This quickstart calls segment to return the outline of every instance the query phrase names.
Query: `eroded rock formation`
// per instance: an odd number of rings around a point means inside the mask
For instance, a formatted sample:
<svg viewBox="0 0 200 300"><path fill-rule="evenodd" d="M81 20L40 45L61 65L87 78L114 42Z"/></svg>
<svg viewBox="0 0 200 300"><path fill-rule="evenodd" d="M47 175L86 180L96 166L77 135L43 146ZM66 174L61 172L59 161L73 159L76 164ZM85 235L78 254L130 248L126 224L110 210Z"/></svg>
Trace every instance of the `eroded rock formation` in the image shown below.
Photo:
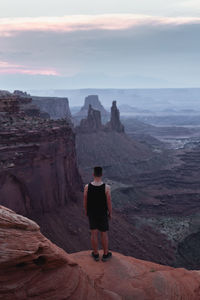
<svg viewBox="0 0 200 300"><path fill-rule="evenodd" d="M82 119L79 126L76 127L76 131L79 133L89 133L102 131L124 133L124 127L121 122L120 119L120 114L118 109L116 105L116 101L113 101L111 109L111 117L109 122L108 122L104 125L102 125L101 120L101 111L99 110L94 109L90 103L88 107L87 118Z"/></svg>
<svg viewBox="0 0 200 300"><path fill-rule="evenodd" d="M4 98L0 98L0 103L6 103L7 114L2 115L0 121L0 203L9 207L25 215L30 215L38 213L43 213L62 206L76 199L76 191L81 191L81 179L77 169L75 149L75 136L69 124L64 120L46 120L36 116L32 117L26 115L23 111L21 113L19 102L23 102L25 98L17 99L18 103L17 110L15 100L17 96L11 96ZM14 110L17 112L11 114L9 110Z"/></svg>
<svg viewBox="0 0 200 300"><path fill-rule="evenodd" d="M121 122L120 119L120 113L118 107L117 109L116 101L113 101L112 104L111 110L111 114L110 123L109 121L106 125L106 127L109 129L113 131L120 132L118 133L123 132L124 132L124 127Z"/></svg>
<svg viewBox="0 0 200 300"><path fill-rule="evenodd" d="M34 222L29 219L25 218L0 205L0 300L23 300L32 299L39 300L44 299L55 300L68 299L72 300L83 299L81 300L104 299L109 300L121 298L116 294L94 286L94 284L81 269L75 261L64 251L53 244L40 233L39 226Z"/></svg>
<svg viewBox="0 0 200 300"><path fill-rule="evenodd" d="M87 117L88 113L89 106L91 105L93 109L100 111L102 120L103 123L107 122L109 118L109 114L105 109L101 103L98 97L98 95L90 95L86 97L85 100L84 104L80 111L73 116L73 118L75 125L78 125L81 120L86 117Z"/></svg>
<svg viewBox="0 0 200 300"><path fill-rule="evenodd" d="M75 143L75 136L70 125L64 120L47 120L36 116L32 117L26 115L25 111L21 109L21 104L13 114L13 108L0 113L0 204L4 205L18 212L35 220L40 224L42 232L58 245L63 247L68 251L82 250L88 247L89 241L87 220L83 219L80 201L81 197L82 181L78 171L76 158ZM10 93L3 93L10 105L10 98L14 96ZM3 99L0 96L0 105Z"/></svg>
<svg viewBox="0 0 200 300"><path fill-rule="evenodd" d="M101 165L104 169L104 176L114 180L123 181L128 181L133 176L152 166L158 170L160 167L160 160L165 165L167 162L162 153L155 153L152 148L145 144L132 139L124 132L124 127L120 120L120 114L115 101L113 101L111 109L111 120L104 125L101 125L100 116L100 112L93 109L90 104L88 111L88 115L87 118L82 120L79 126L76 127L76 146L79 165L83 180L86 182L90 179L92 172L93 165Z"/></svg>
<svg viewBox="0 0 200 300"><path fill-rule="evenodd" d="M124 256L118 253L113 253L113 258L107 263L97 263L91 260L89 256L89 252L82 252L76 253L70 255L82 268L91 279L100 287L111 291L122 297L122 299L155 300L200 300L200 272L196 271L188 271L184 269L176 269L136 259L132 257Z"/></svg>
<svg viewBox="0 0 200 300"><path fill-rule="evenodd" d="M124 256L118 253L113 253L113 258L107 263L93 261L89 252L83 252L75 253L70 255L65 252L53 244L40 233L39 226L34 222L0 205L0 300L26 300L30 299L41 300L41 299L58 300L66 299L73 300L81 299L84 300L123 300L133 299L158 300L175 300L179 299L184 300L199 300L200 296L200 274L196 271L188 271L184 269L176 269Z"/></svg>
<svg viewBox="0 0 200 300"><path fill-rule="evenodd" d="M89 105L88 111L88 115L86 119L82 119L79 126L78 125L77 130L78 132L87 133L92 132L96 132L100 130L102 130L101 115L100 111L93 109L91 105Z"/></svg>
<svg viewBox="0 0 200 300"><path fill-rule="evenodd" d="M18 95L12 94L8 92L4 91L1 91L0 96L0 113L5 113L14 114L19 113L20 109L22 110L23 105L26 105L30 103L31 102L31 98L27 97L21 97Z"/></svg>

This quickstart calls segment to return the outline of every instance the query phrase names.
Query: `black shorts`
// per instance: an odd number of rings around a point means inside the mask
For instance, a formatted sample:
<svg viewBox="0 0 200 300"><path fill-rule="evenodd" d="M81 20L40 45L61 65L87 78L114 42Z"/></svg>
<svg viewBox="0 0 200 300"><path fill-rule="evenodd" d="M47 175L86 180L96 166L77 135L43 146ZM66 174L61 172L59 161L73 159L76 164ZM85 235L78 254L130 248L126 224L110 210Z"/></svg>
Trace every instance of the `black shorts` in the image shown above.
<svg viewBox="0 0 200 300"><path fill-rule="evenodd" d="M88 216L90 229L92 230L97 229L100 231L104 232L109 230L108 216L104 215L106 216Z"/></svg>

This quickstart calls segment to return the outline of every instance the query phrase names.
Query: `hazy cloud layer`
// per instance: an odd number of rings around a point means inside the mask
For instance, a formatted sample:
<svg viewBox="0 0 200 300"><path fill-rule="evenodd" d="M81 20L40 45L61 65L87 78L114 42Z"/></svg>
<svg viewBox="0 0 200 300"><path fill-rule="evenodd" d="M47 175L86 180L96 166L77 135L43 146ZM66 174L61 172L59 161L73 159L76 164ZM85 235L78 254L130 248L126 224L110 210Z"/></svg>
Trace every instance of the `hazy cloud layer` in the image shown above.
<svg viewBox="0 0 200 300"><path fill-rule="evenodd" d="M28 18L0 18L0 35L7 37L12 36L25 31L62 32L66 32L96 30L121 30L145 25L156 26L170 25L172 26L188 24L200 24L200 18L194 17L157 17L145 15L123 14L106 14L104 15L77 15L58 17L50 17Z"/></svg>
<svg viewBox="0 0 200 300"><path fill-rule="evenodd" d="M185 16L200 17L200 4L199 0L128 0L84 0L85 1L77 0L70 1L62 0L0 0L0 17L22 17L45 16L59 16L75 14L96 14L119 13L146 14L161 16Z"/></svg>
<svg viewBox="0 0 200 300"><path fill-rule="evenodd" d="M59 17L23 18L6 18L0 19L0 88L43 88L54 87L65 88L88 87L152 87L199 86L200 78L200 43L199 38L200 18L192 17L157 17L127 14L125 15L107 15L87 16L83 15Z"/></svg>

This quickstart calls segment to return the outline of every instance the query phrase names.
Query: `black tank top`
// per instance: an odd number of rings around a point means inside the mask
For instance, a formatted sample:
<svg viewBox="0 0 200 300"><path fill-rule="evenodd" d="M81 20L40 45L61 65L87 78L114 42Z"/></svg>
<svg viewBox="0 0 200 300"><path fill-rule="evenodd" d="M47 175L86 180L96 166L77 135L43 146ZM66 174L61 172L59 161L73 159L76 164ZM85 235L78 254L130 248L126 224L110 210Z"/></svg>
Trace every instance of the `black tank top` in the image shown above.
<svg viewBox="0 0 200 300"><path fill-rule="evenodd" d="M91 183L88 184L87 201L87 215L90 216L103 216L107 215L107 209L108 211L107 204L107 199L105 191L105 183L99 186L92 185Z"/></svg>

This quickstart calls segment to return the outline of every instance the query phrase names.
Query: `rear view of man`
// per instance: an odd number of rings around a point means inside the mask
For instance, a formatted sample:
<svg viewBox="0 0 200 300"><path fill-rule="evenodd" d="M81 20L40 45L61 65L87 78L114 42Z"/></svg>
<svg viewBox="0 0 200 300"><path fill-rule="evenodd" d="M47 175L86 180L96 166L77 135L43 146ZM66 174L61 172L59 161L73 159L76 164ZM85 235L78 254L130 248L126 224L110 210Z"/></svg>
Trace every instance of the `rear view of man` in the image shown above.
<svg viewBox="0 0 200 300"><path fill-rule="evenodd" d="M109 230L108 217L111 219L112 215L112 207L111 200L110 187L106 184L102 182L102 167L94 167L94 171L93 175L94 177L94 181L86 185L84 189L84 203L85 215L88 216L91 233L91 243L93 251L92 254L93 258L97 261L99 260L98 243L98 231L100 231L101 237L101 241L104 253L101 261L106 261L111 258L112 254L108 249L108 238L107 231Z"/></svg>

